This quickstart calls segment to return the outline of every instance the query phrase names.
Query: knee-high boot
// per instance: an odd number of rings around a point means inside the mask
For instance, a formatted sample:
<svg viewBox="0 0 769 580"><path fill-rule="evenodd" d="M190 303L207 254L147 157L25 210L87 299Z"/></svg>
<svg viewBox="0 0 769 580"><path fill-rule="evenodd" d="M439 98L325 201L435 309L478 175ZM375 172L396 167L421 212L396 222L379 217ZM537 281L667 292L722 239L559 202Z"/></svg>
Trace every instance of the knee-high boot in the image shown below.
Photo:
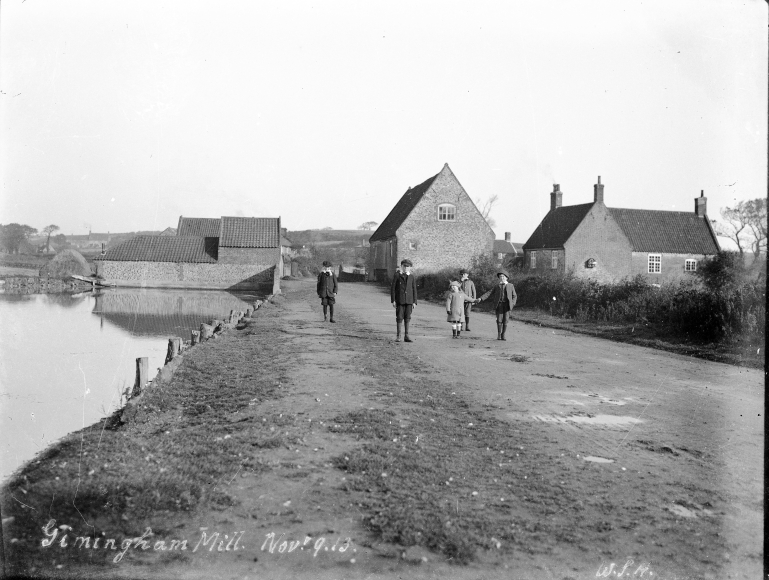
<svg viewBox="0 0 769 580"><path fill-rule="evenodd" d="M409 328L410 320L404 320L404 342L412 342L412 339L410 339L409 334Z"/></svg>
<svg viewBox="0 0 769 580"><path fill-rule="evenodd" d="M505 335L507 328L508 325L506 319L502 324L501 336L501 340L506 340Z"/></svg>
<svg viewBox="0 0 769 580"><path fill-rule="evenodd" d="M334 316L334 305L332 304L329 305L329 310L330 318L329 322L334 323L335 323Z"/></svg>
<svg viewBox="0 0 769 580"><path fill-rule="evenodd" d="M397 329L396 342L400 342L401 340L401 322L399 321L395 324L397 324Z"/></svg>

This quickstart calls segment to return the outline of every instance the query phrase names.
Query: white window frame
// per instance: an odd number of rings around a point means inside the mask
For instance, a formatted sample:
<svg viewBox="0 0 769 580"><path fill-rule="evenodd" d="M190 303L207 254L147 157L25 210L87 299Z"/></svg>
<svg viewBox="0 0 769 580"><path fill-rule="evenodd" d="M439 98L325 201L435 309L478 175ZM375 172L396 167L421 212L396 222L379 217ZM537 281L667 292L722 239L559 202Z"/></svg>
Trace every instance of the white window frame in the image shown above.
<svg viewBox="0 0 769 580"><path fill-rule="evenodd" d="M653 254L649 253L647 261L647 272L651 274L660 274L661 272L662 258L661 254Z"/></svg>
<svg viewBox="0 0 769 580"><path fill-rule="evenodd" d="M558 267L558 254L556 251L552 251L551 258L551 269L557 269Z"/></svg>
<svg viewBox="0 0 769 580"><path fill-rule="evenodd" d="M536 269L537 266L536 261L537 263L537 258L536 251L532 251L530 255L530 269Z"/></svg>
<svg viewBox="0 0 769 580"><path fill-rule="evenodd" d="M688 272L695 272L697 268L697 260L695 259L686 259L685 262L685 271Z"/></svg>
<svg viewBox="0 0 769 580"><path fill-rule="evenodd" d="M452 204L445 203L438 206L438 221L456 221L456 206Z"/></svg>
<svg viewBox="0 0 769 580"><path fill-rule="evenodd" d="M417 250L417 242L411 241L409 243L409 250Z"/></svg>

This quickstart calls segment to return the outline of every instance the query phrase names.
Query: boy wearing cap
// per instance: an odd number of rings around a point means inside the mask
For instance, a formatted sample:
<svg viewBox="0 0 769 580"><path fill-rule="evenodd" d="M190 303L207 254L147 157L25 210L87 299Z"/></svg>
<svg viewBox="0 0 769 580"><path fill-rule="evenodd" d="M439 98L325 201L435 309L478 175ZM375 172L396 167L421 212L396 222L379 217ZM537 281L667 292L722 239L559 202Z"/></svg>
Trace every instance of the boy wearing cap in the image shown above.
<svg viewBox="0 0 769 580"><path fill-rule="evenodd" d="M487 292L474 302L478 303L491 295L491 302L495 307L495 311L497 322L498 335L497 340L506 340L505 335L510 314L517 301L517 296L513 284L508 282L509 275L503 270L497 273L499 283L491 290Z"/></svg>
<svg viewBox="0 0 769 580"><path fill-rule="evenodd" d="M409 327L412 310L417 304L417 296L416 277L411 273L412 263L409 259L405 259L401 261L401 268L400 272L396 272L391 284L391 302L396 311L397 334L396 338L396 342L400 342L401 332L401 322L404 323L405 329L404 342L413 342L409 335Z"/></svg>
<svg viewBox="0 0 769 580"><path fill-rule="evenodd" d="M461 289L461 283L453 280L450 284L450 290L447 294L446 301L447 321L452 324L452 338L460 338L464 317L465 305L471 299Z"/></svg>
<svg viewBox="0 0 769 580"><path fill-rule="evenodd" d="M469 274L467 270L463 269L460 272L460 289L468 298L464 304L464 329L469 332L469 315L472 309L472 305L476 299L476 289L473 281L469 279Z"/></svg>
<svg viewBox="0 0 769 580"><path fill-rule="evenodd" d="M318 277L317 286L317 293L321 300L324 316L324 320L335 324L334 315L334 310L335 298L338 288L336 276L329 261L323 261L323 268ZM330 310L330 321L328 316Z"/></svg>

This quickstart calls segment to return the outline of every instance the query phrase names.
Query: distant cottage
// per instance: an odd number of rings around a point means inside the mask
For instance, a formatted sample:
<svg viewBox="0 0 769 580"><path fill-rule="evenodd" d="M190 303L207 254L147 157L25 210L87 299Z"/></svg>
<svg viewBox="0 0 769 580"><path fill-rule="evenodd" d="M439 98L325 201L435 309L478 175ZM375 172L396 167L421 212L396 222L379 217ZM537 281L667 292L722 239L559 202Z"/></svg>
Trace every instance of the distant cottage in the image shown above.
<svg viewBox="0 0 769 580"><path fill-rule="evenodd" d="M523 258L523 243L511 242L511 232L505 232L504 236L504 240L495 240L493 246L492 256L498 267L508 264L515 264L519 259Z"/></svg>
<svg viewBox="0 0 769 580"><path fill-rule="evenodd" d="M578 276L609 282L641 274L651 283L678 279L696 270L701 259L719 252L720 248L714 231L707 216L704 192L695 200L694 213L689 212L608 208L604 203L604 187L599 178L594 187L594 202L570 206L562 206L562 193L557 183L552 191L550 210L524 245L525 267L529 272L571 271Z"/></svg>
<svg viewBox="0 0 769 580"><path fill-rule="evenodd" d="M231 217L213 218L186 218L182 216L179 220L176 236L162 235L140 235L108 249L105 254L96 259L97 273L118 286L225 289L253 289L268 287L279 290L279 280L283 273L281 254L280 218Z"/></svg>
<svg viewBox="0 0 769 580"><path fill-rule="evenodd" d="M368 269L368 279L382 281L392 278L402 258L410 258L417 273L470 266L473 258L481 254L491 254L495 234L446 163L440 172L417 186L408 189L370 238L370 249Z"/></svg>

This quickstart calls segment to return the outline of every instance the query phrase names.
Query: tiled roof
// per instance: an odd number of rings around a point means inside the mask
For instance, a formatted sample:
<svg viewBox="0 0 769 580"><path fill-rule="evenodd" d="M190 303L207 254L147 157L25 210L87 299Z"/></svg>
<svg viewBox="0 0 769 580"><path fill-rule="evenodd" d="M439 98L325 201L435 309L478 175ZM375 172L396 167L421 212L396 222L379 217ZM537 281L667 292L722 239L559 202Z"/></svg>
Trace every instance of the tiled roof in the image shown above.
<svg viewBox="0 0 769 580"><path fill-rule="evenodd" d="M219 247L260 248L275 248L280 246L280 218L229 217L221 217L221 229L219 235Z"/></svg>
<svg viewBox="0 0 769 580"><path fill-rule="evenodd" d="M562 247L581 222L592 207L593 203L558 207L547 214L523 246L524 249L557 248Z"/></svg>
<svg viewBox="0 0 769 580"><path fill-rule="evenodd" d="M634 252L680 253L685 254L714 254L718 252L718 245L706 217L699 217L692 212L607 208L628 239Z"/></svg>
<svg viewBox="0 0 769 580"><path fill-rule="evenodd" d="M517 251L514 245L510 242L506 240L495 240L493 247L493 253L510 253L515 254L520 253L520 250Z"/></svg>
<svg viewBox="0 0 769 580"><path fill-rule="evenodd" d="M398 229L414 208L439 174L436 174L414 188L409 188L369 239L370 242L387 239L395 236Z"/></svg>
<svg viewBox="0 0 769 580"><path fill-rule="evenodd" d="M107 261L141 261L187 263L216 263L218 254L217 247L217 237L197 237L161 236L138 236L117 245L108 249L105 254L97 259Z"/></svg>
<svg viewBox="0 0 769 580"><path fill-rule="evenodd" d="M177 231L177 236L190 236L213 237L218 237L220 230L220 219L216 218L192 218L180 216Z"/></svg>

